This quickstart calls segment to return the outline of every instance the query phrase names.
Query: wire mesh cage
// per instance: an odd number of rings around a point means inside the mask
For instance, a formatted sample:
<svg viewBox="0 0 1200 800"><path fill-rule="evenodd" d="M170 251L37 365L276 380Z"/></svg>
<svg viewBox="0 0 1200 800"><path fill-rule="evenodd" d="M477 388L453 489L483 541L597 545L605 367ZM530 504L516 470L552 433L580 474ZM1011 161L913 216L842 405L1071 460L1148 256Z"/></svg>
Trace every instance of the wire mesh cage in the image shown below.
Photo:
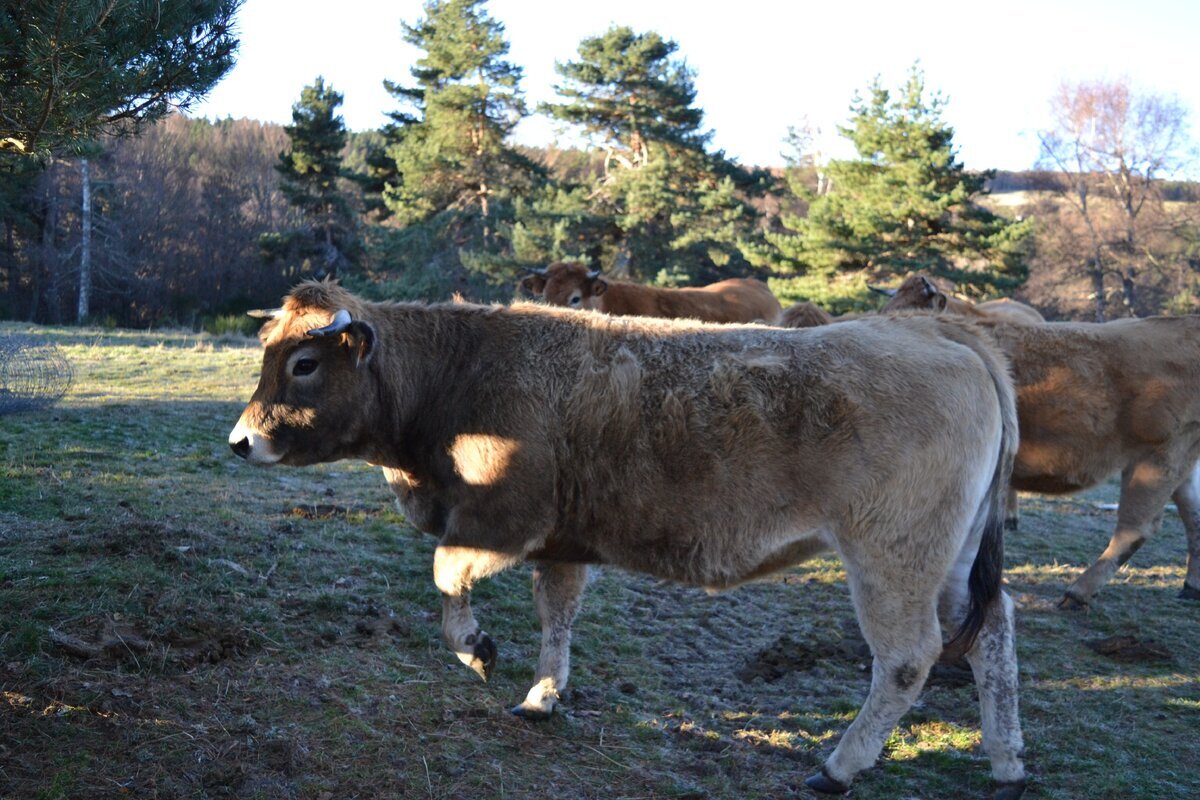
<svg viewBox="0 0 1200 800"><path fill-rule="evenodd" d="M73 381L73 370L69 361L57 346L27 336L0 336L0 414L39 409L53 405L65 395Z"/></svg>

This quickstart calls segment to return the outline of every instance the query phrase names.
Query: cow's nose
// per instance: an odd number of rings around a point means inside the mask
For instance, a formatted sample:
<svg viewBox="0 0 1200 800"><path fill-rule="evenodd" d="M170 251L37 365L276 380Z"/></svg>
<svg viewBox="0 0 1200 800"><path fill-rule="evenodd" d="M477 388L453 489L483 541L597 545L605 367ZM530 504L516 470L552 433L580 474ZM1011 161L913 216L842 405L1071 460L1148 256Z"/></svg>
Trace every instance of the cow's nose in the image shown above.
<svg viewBox="0 0 1200 800"><path fill-rule="evenodd" d="M250 441L248 437L242 437L238 442L230 441L230 446L234 454L244 459L248 457L251 449Z"/></svg>

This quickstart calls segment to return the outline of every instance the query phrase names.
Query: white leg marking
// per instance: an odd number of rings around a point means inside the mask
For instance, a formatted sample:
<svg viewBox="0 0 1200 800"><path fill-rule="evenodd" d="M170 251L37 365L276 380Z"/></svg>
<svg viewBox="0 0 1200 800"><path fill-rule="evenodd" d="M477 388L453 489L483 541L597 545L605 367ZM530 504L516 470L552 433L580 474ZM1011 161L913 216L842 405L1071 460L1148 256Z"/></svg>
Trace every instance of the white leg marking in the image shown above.
<svg viewBox="0 0 1200 800"><path fill-rule="evenodd" d="M989 608L983 628L967 656L975 677L980 699L984 751L991 758L993 778L1002 783L1022 781L1025 775L1022 759L1023 743L1018 710L1018 670L1015 647L1014 618L1014 604L1006 592L1002 592L1000 599Z"/></svg>

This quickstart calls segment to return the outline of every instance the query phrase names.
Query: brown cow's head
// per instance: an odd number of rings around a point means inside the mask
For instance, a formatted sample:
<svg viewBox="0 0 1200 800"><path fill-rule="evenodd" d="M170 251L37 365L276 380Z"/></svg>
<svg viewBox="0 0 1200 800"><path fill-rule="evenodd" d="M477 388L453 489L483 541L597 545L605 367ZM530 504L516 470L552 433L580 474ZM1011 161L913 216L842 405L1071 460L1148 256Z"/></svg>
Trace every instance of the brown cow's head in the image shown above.
<svg viewBox="0 0 1200 800"><path fill-rule="evenodd" d="M897 289L884 289L872 286L872 290L885 295L891 298L883 308L883 312L917 309L929 309L942 312L946 307L948 302L947 295L940 290L927 278L921 275L909 275Z"/></svg>
<svg viewBox="0 0 1200 800"><path fill-rule="evenodd" d="M600 270L589 270L584 264L569 262L557 262L543 269L532 270L521 282L522 288L539 297L549 304L577 308L599 308L598 299L608 288L607 282L600 276Z"/></svg>
<svg viewBox="0 0 1200 800"><path fill-rule="evenodd" d="M362 303L333 283L309 281L289 294L282 308L271 312L259 335L265 348L259 385L228 439L235 454L259 465L283 464L302 465L354 456L369 435L367 405L376 394L367 384L373 380L367 367L374 355L376 343L375 329L361 318Z"/></svg>

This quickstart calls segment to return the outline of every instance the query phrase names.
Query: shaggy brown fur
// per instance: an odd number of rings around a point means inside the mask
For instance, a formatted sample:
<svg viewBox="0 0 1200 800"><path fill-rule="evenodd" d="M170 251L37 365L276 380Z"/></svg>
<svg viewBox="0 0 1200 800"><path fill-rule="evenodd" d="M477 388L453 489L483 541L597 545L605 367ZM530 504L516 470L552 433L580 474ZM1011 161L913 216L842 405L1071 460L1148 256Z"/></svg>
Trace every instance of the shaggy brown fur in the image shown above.
<svg viewBox="0 0 1200 800"><path fill-rule="evenodd" d="M743 278L729 279L702 287L662 288L605 279L582 264L560 262L526 276L522 281L522 288L550 304L580 309L591 309L614 315L694 319L718 323L749 322L774 323L780 314L781 307L769 288L761 281Z"/></svg>
<svg viewBox="0 0 1200 800"><path fill-rule="evenodd" d="M473 583L528 558L539 564L533 590L544 637L533 688L514 712L535 717L550 713L568 679L570 627L585 582L583 563L608 564L714 589L732 587L832 547L846 564L851 595L875 664L869 697L813 785L844 785L878 758L885 738L916 697L942 647L942 628L953 631L977 673L987 749L998 781L1022 781L1011 601L999 590L1003 496L1016 443L1015 405L1003 358L973 324L949 318L872 319L806 330L605 316L534 305L500 307L367 303L328 283L306 283L288 297L281 314L263 327L264 359L260 385L229 439L236 453L256 463L303 464L359 457L381 465L413 523L438 537L433 577L443 596L443 638L460 659L486 677L496 657L496 646L475 621L468 598Z"/></svg>

